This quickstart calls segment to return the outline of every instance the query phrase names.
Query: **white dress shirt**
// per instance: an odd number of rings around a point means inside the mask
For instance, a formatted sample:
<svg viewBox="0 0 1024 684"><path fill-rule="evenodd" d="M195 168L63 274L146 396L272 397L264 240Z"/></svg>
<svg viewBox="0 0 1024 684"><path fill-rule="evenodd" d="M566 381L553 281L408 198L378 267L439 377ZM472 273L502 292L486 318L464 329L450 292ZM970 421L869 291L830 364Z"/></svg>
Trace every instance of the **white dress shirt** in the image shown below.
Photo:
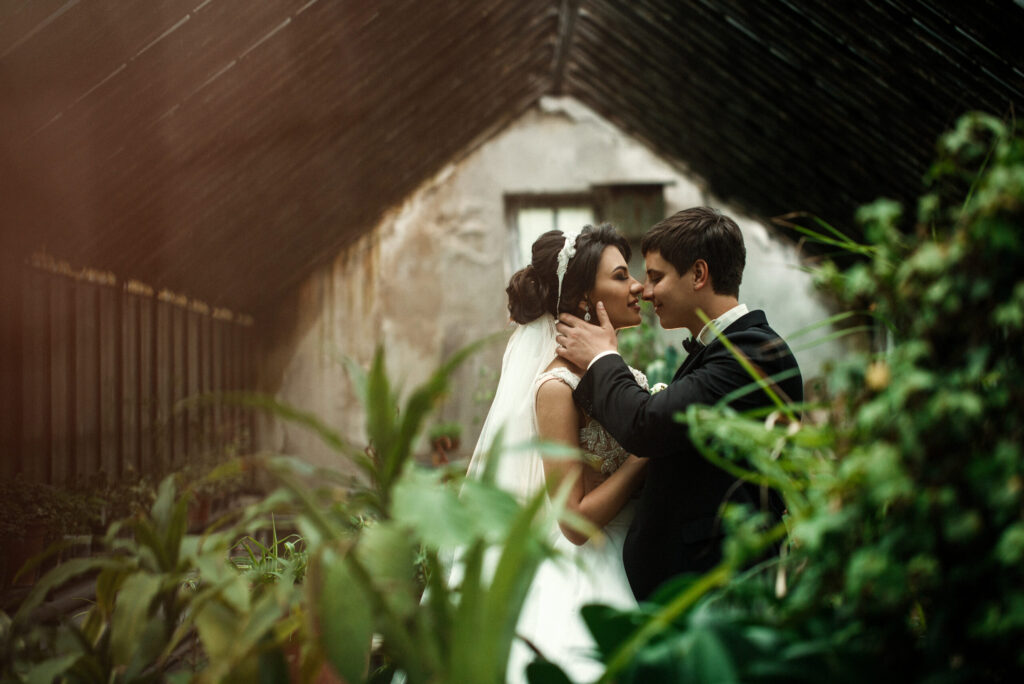
<svg viewBox="0 0 1024 684"><path fill-rule="evenodd" d="M712 329L712 323L719 333L723 332L733 323L740 318L748 313L748 309L745 304L741 303L730 309L717 318L712 320L702 328L696 339L702 344L706 346L716 339L715 333Z"/></svg>

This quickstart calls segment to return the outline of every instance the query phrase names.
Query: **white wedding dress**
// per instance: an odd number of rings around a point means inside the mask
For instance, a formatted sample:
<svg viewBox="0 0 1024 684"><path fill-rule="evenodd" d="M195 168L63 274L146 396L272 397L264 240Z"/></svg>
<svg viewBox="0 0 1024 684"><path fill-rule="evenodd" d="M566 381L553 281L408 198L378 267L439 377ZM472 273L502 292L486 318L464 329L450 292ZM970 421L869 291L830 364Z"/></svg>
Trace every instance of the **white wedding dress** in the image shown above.
<svg viewBox="0 0 1024 684"><path fill-rule="evenodd" d="M573 682L592 682L603 673L604 667L597 659L594 642L581 616L580 609L588 603L599 603L625 609L636 605L623 567L622 546L635 510L631 500L601 531L602 535L578 546L568 541L556 526L551 532L558 555L541 565L525 601L516 631L540 650L547 659L559 665ZM579 443L588 464L607 477L621 465L628 455L598 422L592 420L579 430ZM507 674L508 682L526 682L525 669L536 654L517 638L512 647ZM566 368L557 368L537 376L533 393L546 381L562 381L575 390L580 378ZM634 374L642 387L647 388L646 376L634 369Z"/></svg>

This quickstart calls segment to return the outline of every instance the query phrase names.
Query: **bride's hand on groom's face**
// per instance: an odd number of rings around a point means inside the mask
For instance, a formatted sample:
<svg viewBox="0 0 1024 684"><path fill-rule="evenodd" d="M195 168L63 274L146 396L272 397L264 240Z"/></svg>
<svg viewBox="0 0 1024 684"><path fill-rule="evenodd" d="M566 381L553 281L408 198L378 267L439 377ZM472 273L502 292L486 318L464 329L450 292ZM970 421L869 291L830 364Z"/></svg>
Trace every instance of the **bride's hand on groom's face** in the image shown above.
<svg viewBox="0 0 1024 684"><path fill-rule="evenodd" d="M597 325L588 323L573 315L564 313L559 316L559 322L556 326L558 334L556 338L558 355L585 370L597 354L608 351L617 351L617 339L614 328L602 302L596 304Z"/></svg>

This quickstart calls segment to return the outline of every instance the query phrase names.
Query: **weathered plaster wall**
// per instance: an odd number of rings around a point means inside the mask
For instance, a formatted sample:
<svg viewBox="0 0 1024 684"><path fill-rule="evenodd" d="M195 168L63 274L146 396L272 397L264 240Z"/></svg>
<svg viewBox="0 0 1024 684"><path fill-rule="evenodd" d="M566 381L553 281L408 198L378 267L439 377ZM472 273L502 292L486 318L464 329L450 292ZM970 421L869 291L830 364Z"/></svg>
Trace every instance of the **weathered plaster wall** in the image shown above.
<svg viewBox="0 0 1024 684"><path fill-rule="evenodd" d="M267 388L285 401L318 414L357 443L362 442L362 415L339 358L346 355L366 367L377 344L384 343L390 372L406 390L423 381L444 358L463 345L497 331L509 331L504 289L511 274L507 256L504 193L586 191L593 183L666 182L666 213L701 204L717 205L738 220L745 236L749 256L740 298L752 308L765 308L772 326L784 335L827 317L830 313L812 292L809 276L799 270L800 260L791 243L779 239L754 218L742 216L715 201L675 166L571 99L549 99L428 182L384 218L376 229L307 281L296 303L294 334L275 343ZM466 425L461 455L470 453L496 379L504 344L504 335L475 356L459 371L440 417ZM279 452L301 454L320 464L336 462L312 435L296 426L266 420L261 431L264 446ZM838 353L834 345L797 353L806 378L819 374L823 360ZM681 340L685 333L674 330L669 339Z"/></svg>

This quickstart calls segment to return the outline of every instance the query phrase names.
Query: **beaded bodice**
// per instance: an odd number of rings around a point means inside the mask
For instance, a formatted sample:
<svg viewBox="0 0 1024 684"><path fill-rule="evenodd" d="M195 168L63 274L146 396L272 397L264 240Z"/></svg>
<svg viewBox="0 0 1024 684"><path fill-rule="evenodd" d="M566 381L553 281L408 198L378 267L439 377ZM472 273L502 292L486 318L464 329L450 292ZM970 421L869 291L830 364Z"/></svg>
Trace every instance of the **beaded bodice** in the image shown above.
<svg viewBox="0 0 1024 684"><path fill-rule="evenodd" d="M615 440L602 425L588 416L587 421L579 430L579 444L585 461L606 476L614 472L627 458L628 454ZM538 376L535 387L535 391L545 382L554 379L561 381L575 390L581 378L565 367L557 367ZM648 386L646 377L641 371L630 368L639 385L646 390Z"/></svg>

